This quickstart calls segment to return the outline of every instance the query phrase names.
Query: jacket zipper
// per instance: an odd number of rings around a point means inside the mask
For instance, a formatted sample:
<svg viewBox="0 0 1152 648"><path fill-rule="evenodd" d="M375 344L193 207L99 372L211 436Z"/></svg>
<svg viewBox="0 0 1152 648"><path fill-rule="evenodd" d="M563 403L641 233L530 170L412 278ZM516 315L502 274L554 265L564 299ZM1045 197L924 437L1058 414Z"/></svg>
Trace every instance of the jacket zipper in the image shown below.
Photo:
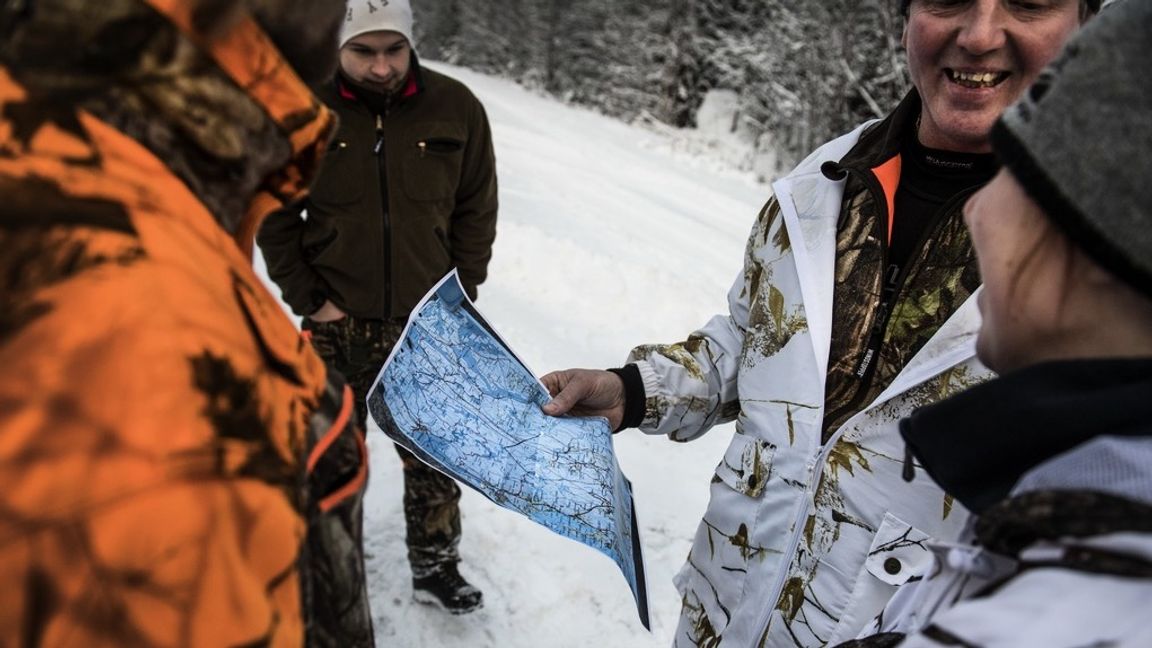
<svg viewBox="0 0 1152 648"><path fill-rule="evenodd" d="M856 394L844 405L834 411L831 417L826 416L824 420L836 420L852 409L858 408L871 383L871 378L880 356L891 315L911 271L919 257L907 261L894 276L888 261L889 247L886 243L882 248L882 263L886 273L883 280L880 310L873 322L866 347L853 372L859 380ZM947 201L936 213L936 221L922 231L914 249L922 253L925 241L938 231L945 215L949 214L957 204L967 199L975 188L970 188L957 194ZM863 180L875 197L879 195L873 176L853 170L849 171L864 176Z"/></svg>
<svg viewBox="0 0 1152 648"><path fill-rule="evenodd" d="M856 392L851 399L828 415L824 415L824 420L837 420L850 410L858 407L861 394L867 392L865 388L868 382L865 378L878 359L884 331L887 325L887 313L882 312L877 314L870 332L864 354L857 363L853 373L860 380ZM877 204L877 199L884 199L884 195L874 174L860 171L854 168L843 168L844 172L854 175L860 179L873 198L873 202ZM888 274L888 244L882 246L882 263L885 270L885 278ZM906 268L903 268L897 277L892 281L895 296ZM886 279L882 289L881 309L886 310L883 296L888 290L889 281ZM821 439L824 444L829 442L823 440L825 422L821 421ZM838 222L838 229L843 226L843 222ZM887 235L887 230L881 234Z"/></svg>
<svg viewBox="0 0 1152 648"><path fill-rule="evenodd" d="M382 216L382 235L385 273L384 280L384 315L386 319L391 317L392 286L391 247L389 201L388 178L386 163L383 119L385 115L377 113L375 122L376 142L373 151L377 159L378 173L380 184L380 192Z"/></svg>
<svg viewBox="0 0 1152 648"><path fill-rule="evenodd" d="M776 611L785 579L787 578L803 532L804 520L815 508L815 490L823 471L824 462L843 431L844 426L840 426L828 441L823 441L824 423L821 419L817 446L820 450L814 460L810 460L806 466L808 478L803 495L803 500L792 520L792 536L770 593L770 604L762 615L756 627L756 634L748 638L760 641L761 647L768 629L772 615ZM852 168L840 168L844 172L858 175L874 198L882 193L877 191L877 183L873 174L864 174ZM837 232L845 224L838 217L837 224ZM836 411L837 416L847 409L846 405ZM849 404L853 404L858 396L858 392Z"/></svg>
<svg viewBox="0 0 1152 648"><path fill-rule="evenodd" d="M869 351L878 357L886 334L889 321L897 301L897 297L901 295L910 272L922 255L925 241L938 232L946 217L957 205L965 200L972 192L971 188L957 194L947 201L934 215L935 220L921 232L914 249L918 255L903 264L898 273L885 281L884 293L885 297L881 304L881 310L873 327L869 344L861 363L866 362ZM875 363L871 361L870 366L858 366L856 374L861 378L870 376ZM883 249L883 259L886 275L890 275L892 268L888 265L889 246L885 245ZM871 382L870 379L861 384L861 389Z"/></svg>

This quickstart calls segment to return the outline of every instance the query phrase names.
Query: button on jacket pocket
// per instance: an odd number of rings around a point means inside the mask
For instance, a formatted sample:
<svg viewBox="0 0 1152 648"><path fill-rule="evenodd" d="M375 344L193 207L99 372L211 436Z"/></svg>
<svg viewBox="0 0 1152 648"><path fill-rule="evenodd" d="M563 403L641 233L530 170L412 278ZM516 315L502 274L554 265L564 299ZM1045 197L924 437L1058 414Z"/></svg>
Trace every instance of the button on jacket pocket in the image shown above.
<svg viewBox="0 0 1152 648"><path fill-rule="evenodd" d="M713 482L723 482L735 491L752 498L759 497L772 474L772 462L776 449L774 445L763 440L737 433L734 437L715 472Z"/></svg>
<svg viewBox="0 0 1152 648"><path fill-rule="evenodd" d="M872 576L889 585L898 586L903 584L913 577L922 576L932 562L931 553L925 543L930 539L928 535L888 513L885 517L874 539L865 564L867 570Z"/></svg>
<svg viewBox="0 0 1152 648"><path fill-rule="evenodd" d="M452 123L430 123L417 125L403 147L401 172L404 177L404 190L410 199L416 201L441 201L453 198L460 183L467 139L460 125Z"/></svg>
<svg viewBox="0 0 1152 648"><path fill-rule="evenodd" d="M858 572L848 600L839 615L840 621L831 636L831 645L855 637L862 627L878 615L897 589L911 580L921 577L930 569L935 561L927 545L931 538L927 534L890 513L886 513L871 540L865 562Z"/></svg>
<svg viewBox="0 0 1152 648"><path fill-rule="evenodd" d="M342 139L336 139L330 144L318 176L310 192L311 201L319 205L345 205L359 201L363 195L368 184L367 172L378 168L377 163L370 150L353 142Z"/></svg>
<svg viewBox="0 0 1152 648"><path fill-rule="evenodd" d="M417 142L417 147L420 151L421 157L431 154L450 154L460 151L463 147L464 142L459 140L446 138L431 138Z"/></svg>

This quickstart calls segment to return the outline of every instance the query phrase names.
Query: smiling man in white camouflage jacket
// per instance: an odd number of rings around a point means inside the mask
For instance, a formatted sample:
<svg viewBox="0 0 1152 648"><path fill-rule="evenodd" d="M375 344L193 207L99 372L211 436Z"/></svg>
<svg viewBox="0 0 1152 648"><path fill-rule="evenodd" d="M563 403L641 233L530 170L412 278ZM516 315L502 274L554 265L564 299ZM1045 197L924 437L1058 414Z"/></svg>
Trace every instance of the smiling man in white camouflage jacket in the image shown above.
<svg viewBox="0 0 1152 648"><path fill-rule="evenodd" d="M904 449L895 424L912 410L984 380L991 374L974 357L973 340L978 320L973 292L979 287L975 261L959 211L965 199L996 172L988 135L992 125L1099 5L1081 0L913 0L901 3L906 16L903 35L914 89L886 119L867 124L821 147L773 187L774 195L760 214L748 242L744 268L729 293L729 314L716 317L681 344L638 347L624 368L611 371L567 370L543 378L555 397L546 412L608 416L612 424L688 442L722 422L736 420L736 433L712 480L711 499L685 566L675 580L684 605L674 640L677 646L819 646L851 638L879 611L898 586L921 573L928 560L924 540L954 535L967 514L922 474L906 483Z"/></svg>

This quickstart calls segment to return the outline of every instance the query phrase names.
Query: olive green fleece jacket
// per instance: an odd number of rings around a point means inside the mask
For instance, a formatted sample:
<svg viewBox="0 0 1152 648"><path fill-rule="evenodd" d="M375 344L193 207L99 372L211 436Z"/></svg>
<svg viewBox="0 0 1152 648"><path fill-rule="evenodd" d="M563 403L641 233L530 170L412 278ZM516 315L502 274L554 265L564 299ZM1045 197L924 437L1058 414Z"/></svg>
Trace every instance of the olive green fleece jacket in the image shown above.
<svg viewBox="0 0 1152 648"><path fill-rule="evenodd" d="M258 237L271 277L281 289L284 301L299 315L308 316L329 300L353 317L383 319L405 317L440 278L455 267L468 296L475 298L477 286L484 281L495 235L497 208L497 180L490 128L483 106L461 82L419 66L414 57L410 87L384 115L378 115L335 80L316 90L319 97L339 115L340 126L307 200L267 217Z"/></svg>

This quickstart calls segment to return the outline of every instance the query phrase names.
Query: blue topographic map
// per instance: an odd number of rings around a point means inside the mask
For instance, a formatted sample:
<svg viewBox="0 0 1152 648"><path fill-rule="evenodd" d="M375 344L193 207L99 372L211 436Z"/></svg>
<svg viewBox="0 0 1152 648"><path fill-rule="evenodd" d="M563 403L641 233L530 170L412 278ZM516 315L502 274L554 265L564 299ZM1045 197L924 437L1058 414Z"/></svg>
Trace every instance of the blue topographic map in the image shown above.
<svg viewBox="0 0 1152 648"><path fill-rule="evenodd" d="M434 288L410 318L407 329L382 370L367 400L369 413L382 430L427 463L476 490L504 508L513 510L552 530L603 552L618 564L633 591L642 623L649 628L646 587L630 483L623 475L614 454L611 432L603 418L550 417L539 409L550 397L545 388L498 336L465 296L454 271Z"/></svg>

